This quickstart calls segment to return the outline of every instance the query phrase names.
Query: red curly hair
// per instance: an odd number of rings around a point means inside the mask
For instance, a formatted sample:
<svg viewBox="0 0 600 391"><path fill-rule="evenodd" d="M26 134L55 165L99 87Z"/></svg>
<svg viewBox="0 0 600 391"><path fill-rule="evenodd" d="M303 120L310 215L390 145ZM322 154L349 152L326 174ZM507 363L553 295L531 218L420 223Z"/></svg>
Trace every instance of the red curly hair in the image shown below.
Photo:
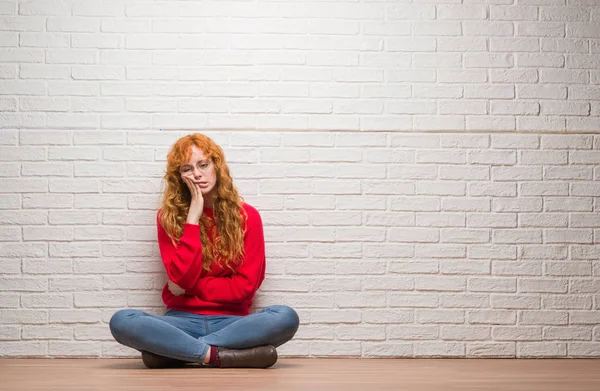
<svg viewBox="0 0 600 391"><path fill-rule="evenodd" d="M203 214L200 220L201 235L201 241L203 249L203 268L208 271L214 261L234 272L243 258L244 248L244 222L245 214L242 206L243 200L233 183L225 158L223 150L210 137L196 133L182 137L175 142L167 156L167 164L164 180L166 187L163 193L161 212L159 216L160 223L172 241L175 246L181 237L191 202L191 192L181 177L179 169L181 165L188 162L192 153L192 146L195 146L202 151L206 158L213 162L213 168L216 172L216 195L213 208L214 220L219 236L209 239L207 235L207 228L210 223L210 218Z"/></svg>

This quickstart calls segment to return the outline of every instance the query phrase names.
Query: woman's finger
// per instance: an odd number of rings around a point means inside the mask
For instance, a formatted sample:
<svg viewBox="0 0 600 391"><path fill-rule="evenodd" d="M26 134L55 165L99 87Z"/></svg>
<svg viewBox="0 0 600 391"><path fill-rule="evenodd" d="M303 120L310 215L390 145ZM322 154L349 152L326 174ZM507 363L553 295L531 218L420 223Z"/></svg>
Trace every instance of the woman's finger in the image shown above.
<svg viewBox="0 0 600 391"><path fill-rule="evenodd" d="M195 186L192 181L188 178L187 177L183 177L183 179L187 186L193 198L195 197Z"/></svg>
<svg viewBox="0 0 600 391"><path fill-rule="evenodd" d="M190 185L192 193L193 198L197 198L198 194L198 193L196 185L193 180L189 179L188 180L190 181Z"/></svg>

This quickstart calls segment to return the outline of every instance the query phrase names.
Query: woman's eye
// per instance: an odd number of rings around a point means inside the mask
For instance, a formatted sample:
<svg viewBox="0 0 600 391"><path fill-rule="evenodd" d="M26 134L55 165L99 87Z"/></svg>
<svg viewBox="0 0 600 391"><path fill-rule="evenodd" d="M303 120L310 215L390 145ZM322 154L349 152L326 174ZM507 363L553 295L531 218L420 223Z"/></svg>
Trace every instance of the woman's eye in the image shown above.
<svg viewBox="0 0 600 391"><path fill-rule="evenodd" d="M188 167L184 168L183 167L182 172L189 172L190 170L190 168Z"/></svg>
<svg viewBox="0 0 600 391"><path fill-rule="evenodd" d="M208 166L208 164L206 163L204 163L200 165L201 170L202 169L206 169Z"/></svg>

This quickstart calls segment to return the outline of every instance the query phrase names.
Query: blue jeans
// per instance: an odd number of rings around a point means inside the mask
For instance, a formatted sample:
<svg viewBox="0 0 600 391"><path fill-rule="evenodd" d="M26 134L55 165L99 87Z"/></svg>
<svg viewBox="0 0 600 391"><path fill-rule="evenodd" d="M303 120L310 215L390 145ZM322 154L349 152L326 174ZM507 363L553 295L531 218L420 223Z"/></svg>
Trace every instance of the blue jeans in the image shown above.
<svg viewBox="0 0 600 391"><path fill-rule="evenodd" d="M124 309L115 313L110 320L110 330L116 341L122 344L141 351L146 351L163 356L189 362L202 363L210 346L241 349L265 345L279 346L293 338L299 326L299 318L295 310L287 306L275 305L264 308L256 313L245 316L200 315L176 310L168 310L163 316L150 314L135 309Z"/></svg>

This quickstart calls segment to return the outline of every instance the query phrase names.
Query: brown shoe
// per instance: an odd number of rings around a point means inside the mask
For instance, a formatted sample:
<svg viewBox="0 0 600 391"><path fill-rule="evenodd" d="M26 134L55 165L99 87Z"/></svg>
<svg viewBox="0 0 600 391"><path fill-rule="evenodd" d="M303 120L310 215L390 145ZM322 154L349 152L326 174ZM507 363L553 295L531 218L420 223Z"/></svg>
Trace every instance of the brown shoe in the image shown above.
<svg viewBox="0 0 600 391"><path fill-rule="evenodd" d="M221 368L267 368L275 364L278 358L276 349L270 345L268 345L245 349L234 349L218 348L218 355Z"/></svg>
<svg viewBox="0 0 600 391"><path fill-rule="evenodd" d="M142 359L145 366L151 369L168 368L177 368L182 367L187 363L184 361L162 356L146 351L142 351Z"/></svg>

